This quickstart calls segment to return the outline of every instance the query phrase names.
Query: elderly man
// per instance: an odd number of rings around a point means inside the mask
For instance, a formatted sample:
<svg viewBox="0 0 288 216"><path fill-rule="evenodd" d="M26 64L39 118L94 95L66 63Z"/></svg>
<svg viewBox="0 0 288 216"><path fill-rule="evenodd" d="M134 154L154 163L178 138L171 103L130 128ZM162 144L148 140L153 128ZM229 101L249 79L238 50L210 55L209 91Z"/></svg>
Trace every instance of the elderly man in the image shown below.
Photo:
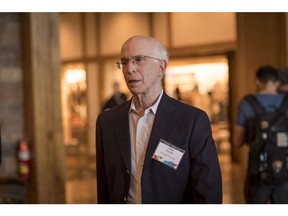
<svg viewBox="0 0 288 216"><path fill-rule="evenodd" d="M122 69L126 84L133 96L130 100L114 109L100 114L97 119L96 128L97 184L98 203L122 203L165 204L170 203L174 204L187 203L222 203L222 182L220 168L216 149L212 136L210 122L204 111L180 102L168 96L163 90L162 81L168 62L168 55L166 50L159 41L151 37L143 36L134 36L126 41L122 47L120 59L116 62L117 66Z"/></svg>

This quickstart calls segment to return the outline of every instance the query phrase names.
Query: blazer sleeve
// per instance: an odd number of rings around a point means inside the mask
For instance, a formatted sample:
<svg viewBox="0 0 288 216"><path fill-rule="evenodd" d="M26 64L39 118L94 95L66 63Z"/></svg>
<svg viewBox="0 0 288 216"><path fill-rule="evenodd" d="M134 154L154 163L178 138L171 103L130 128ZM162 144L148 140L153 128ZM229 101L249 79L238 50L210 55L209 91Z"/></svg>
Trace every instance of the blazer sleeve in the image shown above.
<svg viewBox="0 0 288 216"><path fill-rule="evenodd" d="M100 119L101 113L96 122L96 171L97 177L96 175L97 183L97 203L100 204L106 204L111 203L109 195L108 184L106 177L106 173L104 163L103 145L101 137Z"/></svg>
<svg viewBox="0 0 288 216"><path fill-rule="evenodd" d="M191 174L193 189L193 200L195 203L199 203L218 204L222 203L222 183L221 172L219 163L218 156L215 145L212 135L211 125L208 117L205 112L201 112L197 117L197 120L194 126L189 149L191 157Z"/></svg>

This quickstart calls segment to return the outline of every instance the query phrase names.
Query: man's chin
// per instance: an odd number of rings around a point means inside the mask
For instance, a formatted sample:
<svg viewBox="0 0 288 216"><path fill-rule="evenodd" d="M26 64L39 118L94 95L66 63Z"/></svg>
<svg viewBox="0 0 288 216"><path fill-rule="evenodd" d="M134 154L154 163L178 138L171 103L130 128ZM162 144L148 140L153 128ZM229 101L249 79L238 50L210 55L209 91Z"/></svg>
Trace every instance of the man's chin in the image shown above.
<svg viewBox="0 0 288 216"><path fill-rule="evenodd" d="M130 86L129 90L133 95L137 94L135 95L140 94L142 93L139 88L134 88L136 87L132 88L134 87L131 88Z"/></svg>

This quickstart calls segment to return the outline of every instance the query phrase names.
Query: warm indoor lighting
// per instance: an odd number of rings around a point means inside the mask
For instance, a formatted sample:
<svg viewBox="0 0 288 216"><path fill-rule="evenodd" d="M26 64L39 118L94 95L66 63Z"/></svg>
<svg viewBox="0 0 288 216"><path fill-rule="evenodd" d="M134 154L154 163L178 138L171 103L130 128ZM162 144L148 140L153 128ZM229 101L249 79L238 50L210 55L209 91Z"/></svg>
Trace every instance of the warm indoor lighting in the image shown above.
<svg viewBox="0 0 288 216"><path fill-rule="evenodd" d="M178 66L170 66L167 68L166 75L166 79L173 80L175 83L180 82L180 79L185 77L185 81L189 83L189 87L190 86L195 82L199 83L198 84L199 90L201 93L206 93L214 87L217 82L221 83L225 82L228 78L228 67L227 62L223 61L223 62L208 63L202 64L194 64ZM191 79L193 80L188 80Z"/></svg>
<svg viewBox="0 0 288 216"><path fill-rule="evenodd" d="M86 79L86 74L84 70L82 69L68 69L65 73L65 81L70 84L72 84L85 81Z"/></svg>

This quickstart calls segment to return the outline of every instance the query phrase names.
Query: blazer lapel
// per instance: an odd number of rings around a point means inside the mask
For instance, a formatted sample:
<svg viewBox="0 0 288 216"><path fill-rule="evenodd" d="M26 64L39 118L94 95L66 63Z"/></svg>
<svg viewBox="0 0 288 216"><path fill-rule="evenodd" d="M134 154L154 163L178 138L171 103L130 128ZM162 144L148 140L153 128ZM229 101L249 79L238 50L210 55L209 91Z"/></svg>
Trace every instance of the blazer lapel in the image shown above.
<svg viewBox="0 0 288 216"><path fill-rule="evenodd" d="M123 159L128 170L131 171L131 152L130 139L129 120L129 115L128 115L131 102L131 100L125 104L119 112L118 115L113 124L113 128L116 134L117 138L117 142L120 146L120 149Z"/></svg>
<svg viewBox="0 0 288 216"><path fill-rule="evenodd" d="M165 139L173 127L176 121L176 110L170 98L164 93L158 107L155 118L148 145L147 148L144 164L149 165L152 159L153 154L161 138Z"/></svg>
<svg viewBox="0 0 288 216"><path fill-rule="evenodd" d="M154 122L146 152L144 164L150 164L151 160L152 160L152 156L161 138L165 139L173 127L176 121L176 110L171 100L164 91L164 93L158 107ZM130 140L129 117L129 109L131 104L131 100L123 106L113 124L113 128L116 134L117 138L117 142L119 143L122 156L128 170L131 171L131 147Z"/></svg>

